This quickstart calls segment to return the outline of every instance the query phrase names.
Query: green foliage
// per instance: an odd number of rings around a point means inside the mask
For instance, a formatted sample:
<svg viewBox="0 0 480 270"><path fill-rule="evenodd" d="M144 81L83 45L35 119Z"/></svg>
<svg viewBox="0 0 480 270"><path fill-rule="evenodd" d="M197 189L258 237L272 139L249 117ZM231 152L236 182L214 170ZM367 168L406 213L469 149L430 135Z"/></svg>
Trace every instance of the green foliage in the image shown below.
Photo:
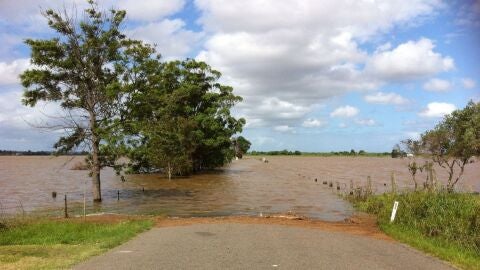
<svg viewBox="0 0 480 270"><path fill-rule="evenodd" d="M49 39L28 39L24 42L30 47L32 67L20 74L21 82L25 89L22 102L28 106L34 106L41 101L56 103L64 110L64 115L53 117L53 123L48 123L44 128L64 131L64 135L53 145L59 155L83 147L89 150L88 161L93 184L93 201L101 201L100 170L102 166L112 166L118 170L115 161L121 154L116 150L123 150L123 135L118 129L120 121L119 113L123 105L125 86L133 82L126 77L134 67L128 60L132 58L132 48L141 47L141 42L129 40L120 30L127 12L120 10L100 11L94 1L88 1L90 7L84 10L83 18L77 23L74 19L77 14L60 13L48 8L43 14L56 37Z"/></svg>
<svg viewBox="0 0 480 270"><path fill-rule="evenodd" d="M434 128L423 133L420 140L407 140L402 143L413 153L427 154L436 163L441 167L447 170L448 174L447 187L448 191L453 191L455 186L461 178L464 172L465 165L472 161L472 157L480 155L480 104L470 101L464 109L457 110L448 115L438 124ZM460 170L455 174L457 169Z"/></svg>
<svg viewBox="0 0 480 270"><path fill-rule="evenodd" d="M401 150L400 145L398 144L396 144L393 148L391 152L391 157L393 158L397 158L406 157L406 152Z"/></svg>
<svg viewBox="0 0 480 270"><path fill-rule="evenodd" d="M356 200L352 196L348 197L359 210L377 215L380 227L388 234L401 241L451 262L466 269L480 269L480 196L473 194L465 194L441 192L437 193L419 191L401 194L390 194L374 195ZM394 223L390 223L390 217L394 201L399 201L399 205Z"/></svg>
<svg viewBox="0 0 480 270"><path fill-rule="evenodd" d="M280 151L252 151L247 154L254 155L292 155L315 156L328 157L335 156L354 156L353 152L349 151L329 152L302 152L297 150L293 151L284 150ZM388 156L391 154L387 152L383 153L365 152L364 150L360 150L357 154L356 152L355 155L373 157L381 157Z"/></svg>
<svg viewBox="0 0 480 270"><path fill-rule="evenodd" d="M129 157L132 161L131 168L138 171L149 171L161 168L167 175L184 175L197 171L222 166L234 157L231 139L233 135L241 131L245 123L245 119L235 119L230 113L231 107L242 100L240 96L234 96L232 88L218 83L221 74L203 62L188 59L184 61L174 61L163 64L157 63L150 63L146 65L139 65L139 72L148 80L149 84L142 84L142 88L135 88L129 94L126 112L123 116L131 137L129 143L133 146Z"/></svg>
<svg viewBox="0 0 480 270"><path fill-rule="evenodd" d="M235 154L238 158L242 158L244 154L246 154L248 151L251 145L251 142L244 138L243 136L239 136L239 137L233 139L232 141L234 148Z"/></svg>
<svg viewBox="0 0 480 270"><path fill-rule="evenodd" d="M394 201L399 201L399 206L395 220L394 225L403 228L412 229L419 232L422 236L442 239L456 244L468 250L476 252L480 252L480 199L477 195L441 192L437 193L423 192L412 192L398 195L387 194L372 196L363 201L357 201L356 206L360 209L369 213L376 214L380 224L389 224L390 216Z"/></svg>
<svg viewBox="0 0 480 270"><path fill-rule="evenodd" d="M91 7L85 10L86 17L77 25L66 15L64 16L50 9L46 10L43 14L48 21L48 25L56 32L57 37L50 39L28 39L24 42L30 47L32 68L25 71L20 75L22 84L25 88L23 102L26 106L35 106L39 101L56 102L63 108L75 114L81 114L76 117L69 113L68 125L60 124L62 129L67 125L67 134L54 145L61 152L68 152L87 140L91 140L92 133L100 133L112 116L115 105L120 101L119 76L120 69L115 68L122 57L122 51L128 43L124 36L119 30L126 13L122 11L111 10L110 14L105 14L97 10L95 4L91 3ZM92 120L91 125L82 119Z"/></svg>
<svg viewBox="0 0 480 270"><path fill-rule="evenodd" d="M289 151L285 149L284 150L278 151L252 151L248 154L253 155L274 155L272 156L279 155L301 155L303 154L299 151Z"/></svg>
<svg viewBox="0 0 480 270"><path fill-rule="evenodd" d="M66 13L58 13L50 9L43 12L50 27L58 34L55 38L43 40L26 39L26 43L30 46L33 67L20 76L25 89L23 103L33 107L40 101L57 103L67 112L62 119L48 127L67 131L54 146L60 154L84 147L90 150L87 159L94 186L94 201L101 201L100 188L100 169L104 166L111 166L119 173L125 166L117 162L120 157L128 156L131 162L129 170L133 172L147 172L161 170L176 175L184 175L199 170L222 166L234 157L231 138L242 130L245 120L232 117L229 110L243 99L234 95L232 87L218 83L221 74L206 64L191 59L163 63L152 46L127 38L120 30L127 12L114 10L101 12L94 1L88 1L90 7L85 10L83 18L78 24ZM244 140L242 146L247 147Z"/></svg>
<svg viewBox="0 0 480 270"><path fill-rule="evenodd" d="M402 227L389 223L379 225L383 231L397 240L430 254L436 256L457 266L461 269L480 269L480 255L479 253L465 248L453 242L440 238L434 238L423 235L417 230L413 228Z"/></svg>

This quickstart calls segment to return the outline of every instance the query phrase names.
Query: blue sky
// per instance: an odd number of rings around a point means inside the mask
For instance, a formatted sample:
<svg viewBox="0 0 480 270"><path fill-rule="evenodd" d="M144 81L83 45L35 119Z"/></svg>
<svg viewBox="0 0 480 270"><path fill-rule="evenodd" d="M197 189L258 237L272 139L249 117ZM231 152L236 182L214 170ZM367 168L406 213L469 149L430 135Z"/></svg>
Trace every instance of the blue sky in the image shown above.
<svg viewBox="0 0 480 270"><path fill-rule="evenodd" d="M275 1L231 0L173 0L163 1L105 0L98 3L106 8L115 7L127 10L126 33L132 37L157 44L157 49L166 60L190 57L205 61L223 73L222 82L234 87L235 93L245 98L234 110L235 115L246 118L247 122L243 135L253 142L253 150L275 150L330 151L345 150L390 151L393 145L403 139L416 136L432 126L453 110L464 107L469 100L480 101L480 56L478 52L480 23L480 1L402 0L381 1L369 0L358 1L336 0ZM30 125L49 121L47 115L57 114L58 108L53 104L42 104L33 109L22 106L20 101L22 91L17 75L29 67L29 50L21 41L26 38L47 38L53 36L40 14L41 8L71 8L74 3L80 11L85 5L84 0L67 1L39 0L17 1L5 0L0 3L0 35L3 45L0 49L0 149L37 150L49 150L60 134L38 130Z"/></svg>

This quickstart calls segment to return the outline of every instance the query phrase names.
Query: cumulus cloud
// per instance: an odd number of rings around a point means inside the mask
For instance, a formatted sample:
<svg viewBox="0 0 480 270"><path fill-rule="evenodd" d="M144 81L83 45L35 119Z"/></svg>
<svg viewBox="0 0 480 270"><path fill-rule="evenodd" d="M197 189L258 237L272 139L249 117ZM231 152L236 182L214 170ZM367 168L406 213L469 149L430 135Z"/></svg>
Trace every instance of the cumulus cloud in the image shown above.
<svg viewBox="0 0 480 270"><path fill-rule="evenodd" d="M239 116L247 117L247 123L250 123L248 127L255 127L271 125L282 125L286 123L290 125L294 125L304 118L307 113L310 112L311 108L304 106L296 105L290 102L274 97L270 97L260 101L255 101L250 104L241 104L237 107L241 112Z"/></svg>
<svg viewBox="0 0 480 270"><path fill-rule="evenodd" d="M160 53L168 59L185 57L194 48L201 38L203 34L199 32L196 32L185 29L185 22L180 19L165 19L158 22L153 22L136 27L127 31L127 34L133 38L142 40L148 43L157 45L157 48Z"/></svg>
<svg viewBox="0 0 480 270"><path fill-rule="evenodd" d="M20 81L19 76L22 72L28 68L30 64L30 60L28 59L18 59L8 63L6 62L0 62L0 85L18 84Z"/></svg>
<svg viewBox="0 0 480 270"><path fill-rule="evenodd" d="M427 106L424 110L419 113L420 116L425 117L442 117L456 110L456 106L454 104L439 102L434 102L427 104Z"/></svg>
<svg viewBox="0 0 480 270"><path fill-rule="evenodd" d="M462 4L459 9L456 15L457 17L454 22L458 25L463 26L472 27L476 27L480 26L480 1L478 0L474 0L472 1L463 1L461 2Z"/></svg>
<svg viewBox="0 0 480 270"><path fill-rule="evenodd" d="M121 0L113 3L120 9L127 10L127 15L129 19L136 20L147 21L158 20L166 16L171 15L178 12L183 9L185 4L185 0L179 0L157 1L148 1L126 0Z"/></svg>
<svg viewBox="0 0 480 270"><path fill-rule="evenodd" d="M65 8L69 12L75 9L81 11L89 5L86 0L68 0L64 1L48 0L24 0L20 1L10 0L2 0L0 3L0 14L2 18L6 18L10 21L18 21L24 23L31 23L42 18L40 11L48 8L52 8L56 10L62 10ZM186 0L152 1L120 0L98 0L100 8L107 9L113 7L117 9L123 9L127 10L127 15L129 19L142 21L147 20L157 20L173 14L180 11L184 7Z"/></svg>
<svg viewBox="0 0 480 270"><path fill-rule="evenodd" d="M324 121L319 119L311 118L307 118L302 124L303 127L312 128L317 127L321 127L326 125L327 123Z"/></svg>
<svg viewBox="0 0 480 270"><path fill-rule="evenodd" d="M280 126L275 126L274 129L275 131L282 132L293 132L294 130L293 128L287 125L278 125Z"/></svg>
<svg viewBox="0 0 480 270"><path fill-rule="evenodd" d="M364 100L369 103L380 104L384 104L403 105L409 103L409 100L405 98L398 94L392 92L388 93L380 92L364 96Z"/></svg>
<svg viewBox="0 0 480 270"><path fill-rule="evenodd" d="M57 121L53 118L64 114L62 114L58 104L52 103L39 102L36 107L33 108L21 105L22 91L15 91L8 91L0 92L0 126L16 129L32 129L32 126L42 125L48 122Z"/></svg>
<svg viewBox="0 0 480 270"><path fill-rule="evenodd" d="M254 146L257 146L270 145L274 144L277 141L274 138L266 136L259 136L257 137L253 137L252 140Z"/></svg>
<svg viewBox="0 0 480 270"><path fill-rule="evenodd" d="M462 80L462 84L464 88L468 89L472 89L476 87L476 83L473 79L469 78L463 78Z"/></svg>
<svg viewBox="0 0 480 270"><path fill-rule="evenodd" d="M356 107L352 107L352 106L347 105L345 106L339 107L337 108L332 112L330 114L331 117L342 117L349 118L355 116L359 113L359 111Z"/></svg>
<svg viewBox="0 0 480 270"><path fill-rule="evenodd" d="M357 125L366 126L375 126L377 124L375 120L373 119L356 119L355 122Z"/></svg>
<svg viewBox="0 0 480 270"><path fill-rule="evenodd" d="M328 1L317 1L313 0L299 1L289 0L285 1L265 0L261 5L255 0L232 0L227 2L219 0L196 0L195 3L201 14L199 21L207 35L205 44L196 59L207 61L225 75L224 81L233 86L238 94L244 97L244 102L239 111L247 120L258 118L257 107L267 98L275 97L296 106L309 108L314 105L323 103L327 99L352 91L376 90L391 79L379 72L366 74L364 67L372 56L358 45L398 25L430 15L443 4L437 0L389 1L379 5L373 1L350 1L346 0ZM385 44L376 54L388 53L390 48ZM426 52L443 59L437 52L433 52L433 44ZM275 126L279 124L266 119L263 124ZM408 65L417 64L416 59L412 60Z"/></svg>
<svg viewBox="0 0 480 270"><path fill-rule="evenodd" d="M58 115L59 109L55 104L48 104L41 102L34 108L26 107L21 105L22 92L14 90L9 92L3 89L0 92L0 149L25 150L41 150L52 149L53 143L57 139L59 134L55 133L47 133L46 130L34 128L33 126L44 124L47 120L45 115Z"/></svg>
<svg viewBox="0 0 480 270"><path fill-rule="evenodd" d="M401 23L422 15L428 15L441 5L441 1L435 0L413 0L406 3L400 0L395 0L379 4L374 1L358 1L352 2L347 0L333 1L319 1L313 0L299 1L293 0L279 1L271 0L263 1L260 6L256 0L243 1L239 0L235 1L215 0L195 0L196 6L205 12L200 21L208 28L212 30L231 31L267 31L276 27L302 27L331 29L335 26L342 26L351 30L358 35L370 35L374 32L387 29L395 23Z"/></svg>
<svg viewBox="0 0 480 270"><path fill-rule="evenodd" d="M452 86L450 82L449 81L436 78L432 78L423 85L423 88L428 91L439 92L444 92L450 90Z"/></svg>
<svg viewBox="0 0 480 270"><path fill-rule="evenodd" d="M367 70L373 74L389 80L406 80L417 79L432 75L444 71L448 71L454 68L454 60L450 57L445 57L434 51L435 46L433 42L425 37L417 41L409 41L399 45L395 48L393 50L376 52L367 62Z"/></svg>

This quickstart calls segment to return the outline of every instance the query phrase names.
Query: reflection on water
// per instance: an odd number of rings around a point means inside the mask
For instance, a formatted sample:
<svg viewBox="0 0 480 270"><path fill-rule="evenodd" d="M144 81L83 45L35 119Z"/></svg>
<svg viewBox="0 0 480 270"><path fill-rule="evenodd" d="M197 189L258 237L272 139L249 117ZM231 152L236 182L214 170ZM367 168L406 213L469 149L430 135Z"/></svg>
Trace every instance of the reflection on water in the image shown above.
<svg viewBox="0 0 480 270"><path fill-rule="evenodd" d="M83 201L84 188L87 188L87 200L89 212L94 211L139 214L156 214L161 213L174 216L256 215L291 211L297 214L327 220L340 220L352 214L352 208L335 194L333 190L322 184L323 180L342 182L342 189L352 181L360 185L367 175L371 175L377 191L386 188L383 183L388 181L392 170L396 171L400 186L410 185L405 161L386 158L357 158L281 157L271 157L269 163L263 163L253 157L234 162L222 170L170 181L158 175L128 175L125 183L109 169L102 170L102 188L103 202L99 205L91 205L91 186L86 171L69 170L71 166L82 157L30 157L0 157L0 208L4 211L18 211L20 206L28 211L47 208L62 209L64 193L68 195L69 205L80 207ZM467 170L465 184L473 184L473 188L478 190L478 180L474 180L479 170L479 166L475 165ZM58 192L57 198L52 198L52 191Z"/></svg>

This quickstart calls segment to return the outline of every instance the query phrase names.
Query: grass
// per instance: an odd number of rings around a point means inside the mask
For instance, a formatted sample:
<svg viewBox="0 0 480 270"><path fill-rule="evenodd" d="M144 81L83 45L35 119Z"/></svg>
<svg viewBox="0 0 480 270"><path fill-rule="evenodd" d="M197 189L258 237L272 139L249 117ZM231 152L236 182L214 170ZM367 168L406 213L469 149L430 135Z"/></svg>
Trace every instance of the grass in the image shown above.
<svg viewBox="0 0 480 270"><path fill-rule="evenodd" d="M9 226L0 230L0 269L64 269L89 257L100 254L111 248L123 243L137 234L151 228L153 221L149 220L128 220L112 223L84 222L77 220L60 220L43 219L37 220L23 221Z"/></svg>
<svg viewBox="0 0 480 270"><path fill-rule="evenodd" d="M354 205L360 210L377 215L380 228L394 238L465 269L480 269L480 196L471 194L451 193L442 192L438 193L418 192L408 192L410 193L373 195L363 199L353 201ZM391 210L395 200L400 202L394 223L390 223Z"/></svg>

